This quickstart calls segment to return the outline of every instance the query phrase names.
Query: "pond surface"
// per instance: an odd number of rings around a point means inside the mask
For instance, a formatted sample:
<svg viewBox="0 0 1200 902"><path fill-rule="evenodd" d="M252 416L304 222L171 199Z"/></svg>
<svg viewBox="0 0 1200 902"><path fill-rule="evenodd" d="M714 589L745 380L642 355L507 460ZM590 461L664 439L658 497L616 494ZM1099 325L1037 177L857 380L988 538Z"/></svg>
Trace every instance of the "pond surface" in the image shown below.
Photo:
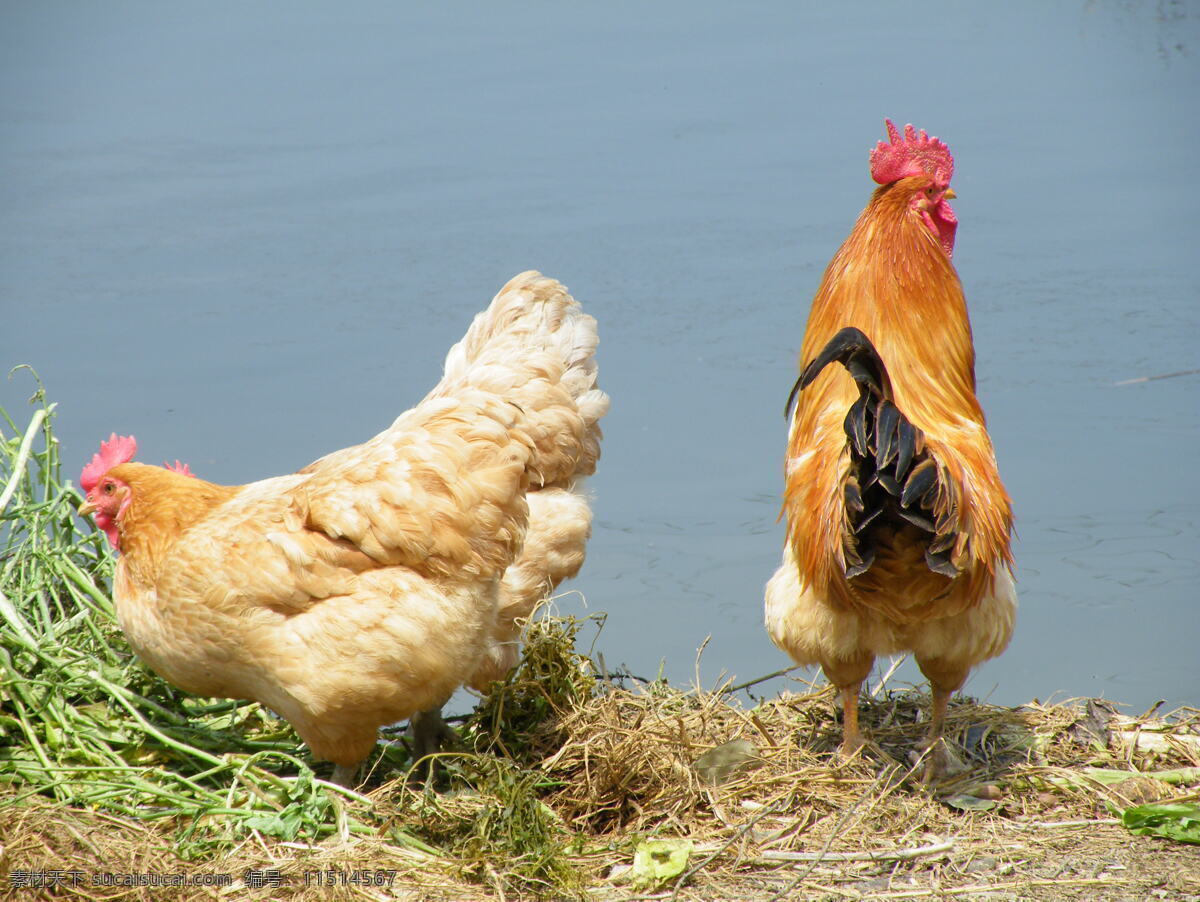
<svg viewBox="0 0 1200 902"><path fill-rule="evenodd" d="M707 685L723 671L747 680L788 665L762 630L762 587L778 562L785 402L808 308L823 269L872 191L866 159L888 116L943 136L956 156L959 229L955 259L972 308L980 395L1017 514L1020 620L1009 652L978 669L967 691L1000 703L1105 694L1139 711L1155 702L1200 704L1200 519L1196 173L1200 37L1196 6L1170 2L923 4L919 15L892 4L523 3L490 5L133 3L45 2L6 6L0 40L0 365L33 364L58 406L57 429L72 474L112 430L137 434L143 460L183 459L210 480L235 484L285 472L377 432L436 382L444 353L509 276L532 267L563 280L601 324L601 381L614 401L594 490L597 519L587 565L560 609L609 613L597 645L609 666L691 680L698 646L711 635L698 670ZM0 384L0 401L19 417L34 384L24 373ZM1119 386L1123 380L1189 370L1193 374Z"/></svg>

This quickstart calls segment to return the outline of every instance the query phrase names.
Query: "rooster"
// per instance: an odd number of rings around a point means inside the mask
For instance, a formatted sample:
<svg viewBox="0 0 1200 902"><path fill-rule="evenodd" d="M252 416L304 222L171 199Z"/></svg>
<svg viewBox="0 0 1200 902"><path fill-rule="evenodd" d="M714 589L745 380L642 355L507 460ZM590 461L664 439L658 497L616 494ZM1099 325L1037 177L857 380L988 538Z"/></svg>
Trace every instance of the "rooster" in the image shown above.
<svg viewBox="0 0 1200 902"><path fill-rule="evenodd" d="M463 683L482 687L514 663L520 621L550 588L579 570L592 516L581 483L595 469L608 397L597 386L596 325L559 283L530 271L511 279L448 354L443 378L427 397L372 440L325 456L296 473L240 486L220 486L195 477L182 465L162 468L131 462L137 446L132 438L114 436L82 471L83 514L90 514L120 553L113 590L118 620L137 656L164 678L195 695L255 699L289 720L316 757L334 762L333 780L348 786L375 744L379 726L410 718L419 757L436 750L444 726L437 711Z"/></svg>
<svg viewBox="0 0 1200 902"><path fill-rule="evenodd" d="M800 354L804 367L787 406L790 415L783 510L787 528L782 564L765 587L765 620L770 637L799 664L819 663L843 699L843 757L864 745L858 719L858 693L877 656L911 651L932 689L926 779L935 778L947 762L942 735L948 703L974 666L1003 652L1015 624L1016 596L1010 547L1012 515L975 389L974 351L964 294L951 260L958 218L950 206L953 159L946 144L908 125L903 135L887 120L888 143L880 141L869 157L872 177L880 185L825 272L811 308Z"/></svg>

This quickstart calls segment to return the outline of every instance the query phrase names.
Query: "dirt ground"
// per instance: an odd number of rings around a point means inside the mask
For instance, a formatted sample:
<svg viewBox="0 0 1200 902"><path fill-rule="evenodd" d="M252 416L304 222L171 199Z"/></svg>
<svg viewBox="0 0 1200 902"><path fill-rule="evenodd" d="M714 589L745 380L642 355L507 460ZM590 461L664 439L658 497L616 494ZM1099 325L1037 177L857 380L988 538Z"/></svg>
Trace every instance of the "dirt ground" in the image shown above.
<svg viewBox="0 0 1200 902"><path fill-rule="evenodd" d="M833 754L840 731L831 690L783 697L748 708L718 693L695 693L659 686L607 690L589 699L520 749L515 762L492 753L474 756L514 786L540 786L523 797L476 778L469 789L417 790L394 778L372 788L359 815L375 825L371 835L336 834L318 842L286 842L256 833L206 854L178 857L180 829L201 830L218 822L185 825L171 818L135 820L100 810L73 809L0 787L0 896L13 899L362 900L509 900L530 898L703 900L874 899L1200 900L1200 846L1130 833L1114 815L1131 804L1200 799L1200 715L1188 709L1162 719L1121 717L1106 702L1003 708L963 700L952 707L947 732L956 755L952 774L927 786L912 759L926 697L908 690L864 702L864 722L874 740L864 756L845 762ZM631 866L644 843L690 843L685 865L657 884L636 884ZM99 885L100 874L227 874L226 885L148 886ZM536 840L509 828L530 816L545 828ZM1166 768L1186 768L1173 783L1141 773L1164 775Z"/></svg>

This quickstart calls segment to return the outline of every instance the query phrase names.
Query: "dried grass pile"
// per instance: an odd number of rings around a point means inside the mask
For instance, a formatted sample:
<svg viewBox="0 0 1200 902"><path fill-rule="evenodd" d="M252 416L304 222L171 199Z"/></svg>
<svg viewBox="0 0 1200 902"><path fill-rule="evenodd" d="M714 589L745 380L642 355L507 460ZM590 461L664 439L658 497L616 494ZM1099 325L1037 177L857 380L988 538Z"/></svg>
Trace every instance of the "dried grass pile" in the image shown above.
<svg viewBox="0 0 1200 902"><path fill-rule="evenodd" d="M653 683L636 691L613 689L564 718L565 743L542 767L565 787L549 797L550 803L579 831L603 835L671 835L691 840L696 850L691 868L697 899L732 885L751 895L804 890L804 899L825 892L828 898L914 898L986 891L1036 893L1039 898L1132 898L1159 885L1200 896L1200 856L1194 848L1131 837L1112 812L1147 802L1186 802L1200 797L1200 710L1183 709L1163 718L1122 716L1103 701L1004 708L962 699L952 707L946 730L963 770L931 787L921 783L919 761L913 749L924 734L928 697L915 691L882 692L862 710L874 742L865 755L844 763L834 757L840 729L832 688L811 689L744 708L720 692L686 692Z"/></svg>

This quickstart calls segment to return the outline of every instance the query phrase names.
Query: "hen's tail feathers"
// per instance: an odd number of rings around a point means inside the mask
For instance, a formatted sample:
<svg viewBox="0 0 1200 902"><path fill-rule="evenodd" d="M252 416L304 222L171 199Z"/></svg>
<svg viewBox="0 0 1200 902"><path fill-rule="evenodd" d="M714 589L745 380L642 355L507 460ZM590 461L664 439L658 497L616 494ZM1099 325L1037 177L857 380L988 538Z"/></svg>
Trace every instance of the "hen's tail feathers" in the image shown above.
<svg viewBox="0 0 1200 902"><path fill-rule="evenodd" d="M482 659L467 684L483 692L491 681L502 679L519 661L520 641L524 626L541 602L549 598L562 581L577 575L585 560L586 544L590 536L592 515L588 499L579 485L570 489L548 488L528 493L529 523L521 553L505 571L501 581L496 623Z"/></svg>
<svg viewBox="0 0 1200 902"><path fill-rule="evenodd" d="M582 483L596 469L602 435L599 422L609 407L609 397L599 389L595 352L598 342L596 323L558 282L531 271L518 275L502 288L487 310L477 316L462 340L447 355L444 378L432 394L452 394L465 388L488 391L521 408L520 427L530 435L536 450L529 467L528 523L520 553L507 567L502 578L496 624L483 657L467 684L482 690L492 680L500 679L517 663L522 625L563 580L575 576L583 564L593 516Z"/></svg>
<svg viewBox="0 0 1200 902"><path fill-rule="evenodd" d="M956 508L953 483L941 476L936 460L928 453L924 434L896 407L886 366L868 337L857 328L847 327L838 332L804 369L789 399L789 410L797 393L810 385L830 362L840 362L859 386L859 396L843 421L851 453L851 468L845 484L845 506L850 527L846 551L846 575L850 579L867 571L875 560L870 528L876 521L911 524L926 534L925 562L932 571L954 578L961 572L952 559L959 538L950 512Z"/></svg>
<svg viewBox="0 0 1200 902"><path fill-rule="evenodd" d="M573 480L593 473L600 453L600 420L609 408L609 397L597 387L598 369L594 354L598 343L596 320L584 312L562 284L533 270L517 275L504 286L486 310L476 316L463 339L451 348L446 359L444 377L429 397L452 394L458 387L478 388L498 395L527 413L528 427L539 452L531 471L531 487L569 486Z"/></svg>

